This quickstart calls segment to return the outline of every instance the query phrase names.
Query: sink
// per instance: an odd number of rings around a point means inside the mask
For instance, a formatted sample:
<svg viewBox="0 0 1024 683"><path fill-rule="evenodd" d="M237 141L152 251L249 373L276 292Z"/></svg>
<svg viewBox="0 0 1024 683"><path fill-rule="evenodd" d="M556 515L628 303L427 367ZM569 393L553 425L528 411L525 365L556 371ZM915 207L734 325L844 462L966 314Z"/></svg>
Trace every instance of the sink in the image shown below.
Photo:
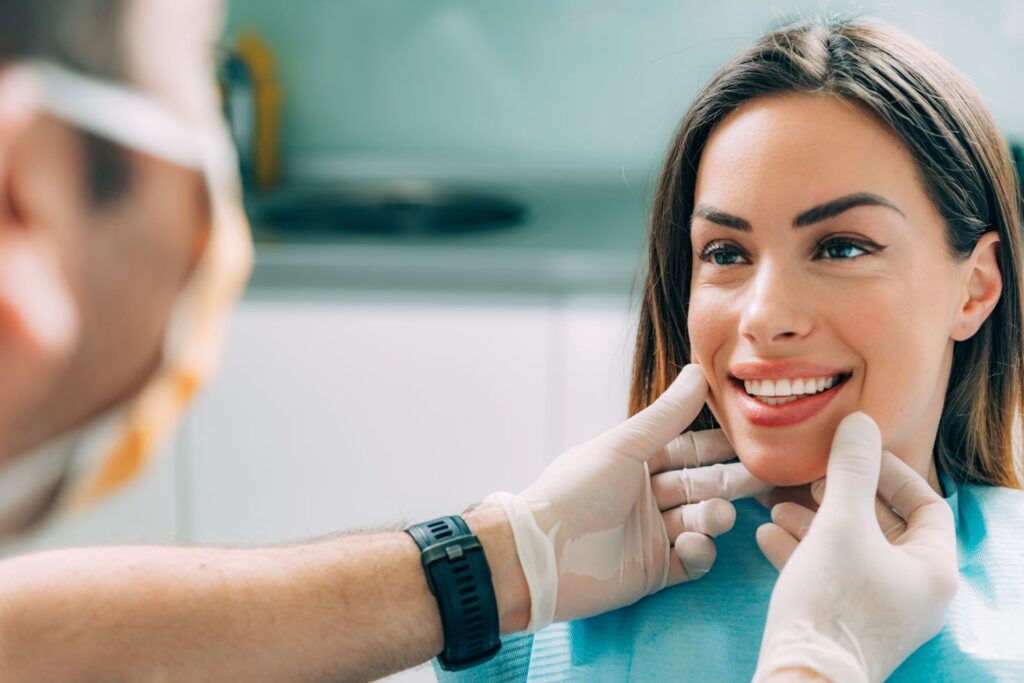
<svg viewBox="0 0 1024 683"><path fill-rule="evenodd" d="M256 198L248 203L250 218L254 224L277 235L320 236L351 234L403 237L441 235L456 235L505 229L521 222L524 215L524 206L500 194L483 190L416 182L390 182L385 184L354 184L289 188Z"/></svg>

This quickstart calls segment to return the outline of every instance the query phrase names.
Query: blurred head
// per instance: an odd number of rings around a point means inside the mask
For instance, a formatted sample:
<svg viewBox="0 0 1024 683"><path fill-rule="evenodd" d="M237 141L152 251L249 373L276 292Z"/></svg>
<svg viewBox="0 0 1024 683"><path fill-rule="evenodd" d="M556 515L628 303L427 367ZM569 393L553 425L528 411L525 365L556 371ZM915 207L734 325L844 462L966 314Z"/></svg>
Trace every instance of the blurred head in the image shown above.
<svg viewBox="0 0 1024 683"><path fill-rule="evenodd" d="M954 68L910 36L878 23L810 21L772 32L725 66L698 96L675 136L657 189L650 233L649 268L642 306L631 407L636 412L658 395L686 362L700 362L710 385L708 405L695 428L722 426L743 462L756 476L778 485L803 484L823 476L837 422L853 411L865 411L878 422L885 446L926 475L936 463L958 481L1017 486L1011 438L1022 398L1020 193L1006 146L977 94Z"/></svg>
<svg viewBox="0 0 1024 683"><path fill-rule="evenodd" d="M24 85L10 67L29 57L43 58L89 76L122 83L148 93L187 120L200 120L216 102L210 85L213 41L217 31L218 5L202 0L0 0L0 189L0 377L0 462L79 424L136 393L158 366L169 313L206 241L209 228L209 202L201 174L91 136L34 108Z"/></svg>

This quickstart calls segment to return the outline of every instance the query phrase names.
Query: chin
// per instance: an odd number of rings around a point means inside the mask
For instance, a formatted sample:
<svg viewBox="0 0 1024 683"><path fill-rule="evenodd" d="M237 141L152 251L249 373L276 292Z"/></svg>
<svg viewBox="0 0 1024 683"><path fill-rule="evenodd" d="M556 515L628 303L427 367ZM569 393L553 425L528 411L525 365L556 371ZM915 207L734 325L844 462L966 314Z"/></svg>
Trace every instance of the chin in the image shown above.
<svg viewBox="0 0 1024 683"><path fill-rule="evenodd" d="M765 482L777 486L796 486L810 483L824 476L827 468L828 450L802 448L793 446L783 448L767 447L762 444L740 442L733 444L740 460L753 475Z"/></svg>
<svg viewBox="0 0 1024 683"><path fill-rule="evenodd" d="M736 415L722 415L717 406L709 402L712 411L739 459L754 476L769 484L780 487L798 486L810 483L824 477L826 473L834 427L825 429L807 424L777 428L760 427L752 425Z"/></svg>

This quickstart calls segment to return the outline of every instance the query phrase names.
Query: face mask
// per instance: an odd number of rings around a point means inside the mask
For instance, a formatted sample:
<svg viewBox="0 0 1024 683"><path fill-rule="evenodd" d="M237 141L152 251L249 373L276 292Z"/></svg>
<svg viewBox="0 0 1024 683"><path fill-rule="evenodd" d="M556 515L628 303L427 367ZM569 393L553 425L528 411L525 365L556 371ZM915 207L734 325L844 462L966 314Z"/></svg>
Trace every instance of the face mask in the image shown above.
<svg viewBox="0 0 1024 683"><path fill-rule="evenodd" d="M33 61L13 66L31 81L40 108L65 123L131 149L204 174L210 200L212 225L207 243L174 308L165 339L161 366L141 392L109 413L39 448L35 453L13 461L21 471L51 472L61 453L67 458L60 495L47 514L85 508L117 491L140 474L169 435L174 431L187 404L213 371L221 350L227 313L237 300L251 271L253 248L248 224L242 205L236 155L219 112L211 111L203 124L188 123L165 105L141 91L87 77L46 62Z"/></svg>

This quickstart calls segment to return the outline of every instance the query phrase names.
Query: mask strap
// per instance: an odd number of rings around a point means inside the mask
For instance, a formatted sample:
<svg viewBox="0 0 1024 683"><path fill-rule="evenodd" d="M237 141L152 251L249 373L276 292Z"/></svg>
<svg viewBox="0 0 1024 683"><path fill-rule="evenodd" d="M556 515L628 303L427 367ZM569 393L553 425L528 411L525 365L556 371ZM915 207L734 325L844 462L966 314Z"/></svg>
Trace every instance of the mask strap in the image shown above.
<svg viewBox="0 0 1024 683"><path fill-rule="evenodd" d="M30 60L13 69L24 68L39 86L43 107L48 113L76 127L121 145L186 168L201 169L203 165L202 156L197 144L194 127L188 125L170 109L153 98L136 90L110 82L82 75L46 61Z"/></svg>

